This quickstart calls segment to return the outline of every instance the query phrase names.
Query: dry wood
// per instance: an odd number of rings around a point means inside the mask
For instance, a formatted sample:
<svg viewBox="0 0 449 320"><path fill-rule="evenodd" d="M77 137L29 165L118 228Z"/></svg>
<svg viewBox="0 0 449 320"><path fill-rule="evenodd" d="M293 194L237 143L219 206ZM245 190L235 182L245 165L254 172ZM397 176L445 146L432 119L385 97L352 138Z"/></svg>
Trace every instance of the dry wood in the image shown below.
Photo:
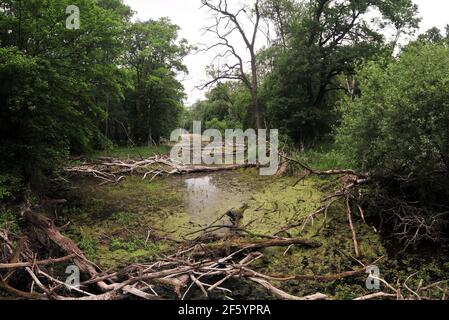
<svg viewBox="0 0 449 320"><path fill-rule="evenodd" d="M359 258L360 256L359 249L356 232L353 223L352 216L352 212L349 201L349 195L347 195L345 201L348 218L349 226L351 230L352 234L352 237L354 245L355 254L356 258Z"/></svg>
<svg viewBox="0 0 449 320"><path fill-rule="evenodd" d="M41 266L60 263L72 260L74 258L78 256L76 254L72 254L67 256L59 258L52 258L44 260L37 261L31 262L18 262L14 263L0 264L0 270L15 269L30 267L33 267L34 265Z"/></svg>
<svg viewBox="0 0 449 320"><path fill-rule="evenodd" d="M378 298L392 297L396 297L396 294L391 294L383 292L377 292L372 294L371 294L360 297L354 299L354 301L363 301L370 300Z"/></svg>
<svg viewBox="0 0 449 320"><path fill-rule="evenodd" d="M184 165L174 162L167 156L157 156L138 161L129 159L128 160L110 159L97 163L88 163L63 169L65 172L72 175L80 175L91 176L102 181L101 184L110 183L119 183L127 175L135 173L142 173L144 179L151 175L151 181L158 176L180 175L198 173L202 173L226 171L233 171L238 169L255 167L257 165L249 164L217 165L215 166L193 165Z"/></svg>
<svg viewBox="0 0 449 320"><path fill-rule="evenodd" d="M255 240L251 242L239 240L229 240L224 243L213 244L209 244L201 245L199 251L195 252L195 257L204 256L217 256L221 255L226 252L233 251L243 251L247 252L256 251L266 248L273 247L288 247L292 245L298 245L310 248L316 248L321 246L321 243L313 240L300 238L275 238L277 239L259 240Z"/></svg>
<svg viewBox="0 0 449 320"><path fill-rule="evenodd" d="M28 209L24 210L24 215L25 219L33 225L37 227L47 235L50 240L58 246L69 255L76 255L76 258L74 258L74 262L79 268L83 272L90 275L93 278L97 277L98 273L94 266L86 259L83 252L79 248L74 241L62 235L53 225L52 221L46 217L42 214L33 212L29 207ZM104 291L108 291L114 288L113 286L106 284L103 280L96 283L100 289Z"/></svg>
<svg viewBox="0 0 449 320"><path fill-rule="evenodd" d="M323 175L321 176L329 175L327 176L334 175L350 175L358 177L360 179L367 179L368 175L365 173L358 172L354 170L350 169L339 169L329 170L323 171L314 169L300 161L296 159L289 157L282 153L278 153L280 157L286 160L297 164L304 169L310 173L308 174Z"/></svg>
<svg viewBox="0 0 449 320"><path fill-rule="evenodd" d="M249 279L261 285L268 290L279 297L285 300L296 300L300 301L309 300L326 300L327 296L323 294L319 293L313 295L302 297L295 296L287 293L273 286L272 284L265 280L257 278L251 278Z"/></svg>

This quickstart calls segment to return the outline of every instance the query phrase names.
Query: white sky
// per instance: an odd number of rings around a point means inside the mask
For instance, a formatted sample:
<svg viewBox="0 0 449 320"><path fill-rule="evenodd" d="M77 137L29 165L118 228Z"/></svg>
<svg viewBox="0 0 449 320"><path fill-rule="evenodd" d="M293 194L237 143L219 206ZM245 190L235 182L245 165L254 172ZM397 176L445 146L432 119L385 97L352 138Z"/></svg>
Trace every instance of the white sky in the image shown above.
<svg viewBox="0 0 449 320"><path fill-rule="evenodd" d="M155 19L162 17L169 17L173 22L181 27L180 37L185 38L193 45L209 43L207 44L213 44L214 40L212 36L208 35L204 35L201 29L211 23L205 9L200 9L201 4L200 0L124 0L136 13L136 18L140 20ZM210 63L213 58L214 54L210 53L201 52L189 55L184 61L189 69L189 75L182 79L188 98L186 103L191 104L204 97L204 92L195 88L207 80L205 69ZM421 26L421 32L429 29L434 26L442 28L449 23L449 0L413 0L419 7L419 15L422 19Z"/></svg>

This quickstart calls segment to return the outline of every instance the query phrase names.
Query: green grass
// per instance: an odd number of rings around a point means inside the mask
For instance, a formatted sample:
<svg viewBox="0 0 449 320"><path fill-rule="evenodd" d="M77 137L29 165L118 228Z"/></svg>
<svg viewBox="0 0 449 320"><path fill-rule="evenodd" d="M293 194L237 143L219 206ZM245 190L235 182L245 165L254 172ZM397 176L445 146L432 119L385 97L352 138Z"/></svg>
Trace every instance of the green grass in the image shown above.
<svg viewBox="0 0 449 320"><path fill-rule="evenodd" d="M101 151L97 152L94 156L95 158L102 157L127 158L138 159L142 158L146 158L157 155L162 154L167 154L170 150L170 146L160 145L158 146L152 146L130 147L117 147L110 150Z"/></svg>
<svg viewBox="0 0 449 320"><path fill-rule="evenodd" d="M313 149L307 150L303 152L297 151L292 152L292 158L300 160L303 163L314 169L320 170L343 169L354 169L354 164L349 160L339 151L331 147L318 147Z"/></svg>

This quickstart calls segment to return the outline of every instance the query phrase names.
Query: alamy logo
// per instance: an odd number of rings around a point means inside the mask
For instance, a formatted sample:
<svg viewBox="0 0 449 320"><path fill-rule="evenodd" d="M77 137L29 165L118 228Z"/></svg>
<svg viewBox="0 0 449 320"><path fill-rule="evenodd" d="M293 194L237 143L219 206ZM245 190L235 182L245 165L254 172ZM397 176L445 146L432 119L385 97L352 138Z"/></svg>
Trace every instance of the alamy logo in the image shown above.
<svg viewBox="0 0 449 320"><path fill-rule="evenodd" d="M70 14L66 20L66 28L71 30L75 30L80 29L80 12L79 7L78 7L74 5L69 5L66 9L66 14Z"/></svg>
<svg viewBox="0 0 449 320"><path fill-rule="evenodd" d="M366 280L366 288L369 290L379 290L380 288L380 279L379 281L380 273L380 269L376 266L368 266L366 270L367 275L368 273L368 277Z"/></svg>
<svg viewBox="0 0 449 320"><path fill-rule="evenodd" d="M271 130L261 129L256 132L253 128L245 131L238 129L226 129L224 140L222 134L219 130L211 129L202 132L201 123L195 121L193 124L193 132L191 135L186 129L178 129L173 131L170 138L171 142L176 142L175 146L171 149L170 157L173 162L198 165L203 164L209 165L256 164L260 164L260 175L273 175L277 173L279 166L279 147L278 130ZM267 134L269 134L269 138L267 141Z"/></svg>
<svg viewBox="0 0 449 320"><path fill-rule="evenodd" d="M73 288L79 288L80 286L80 271L78 267L74 265L71 265L66 268L65 273L70 275L66 279L65 283L68 287Z"/></svg>

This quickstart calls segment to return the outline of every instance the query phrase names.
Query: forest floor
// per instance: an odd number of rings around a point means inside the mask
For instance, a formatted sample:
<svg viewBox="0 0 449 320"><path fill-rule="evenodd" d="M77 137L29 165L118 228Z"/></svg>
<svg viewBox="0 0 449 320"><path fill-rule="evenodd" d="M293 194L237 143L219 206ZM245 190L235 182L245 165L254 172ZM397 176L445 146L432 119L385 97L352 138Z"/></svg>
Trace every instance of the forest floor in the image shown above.
<svg viewBox="0 0 449 320"><path fill-rule="evenodd" d="M376 263L382 278L393 284L407 282L410 288L416 288L423 284L449 278L448 248L421 250L404 255L399 253L370 226L358 216L354 216L354 227L357 233L360 252L360 258L354 258L354 247L343 202L332 205L326 215L316 215L312 220L306 218L320 206L322 198L336 189L342 183L336 178L311 176L298 183L298 177L260 177L255 169L240 169L236 171L164 177L157 177L153 181L143 180L141 175L130 175L117 184L99 185L98 181L91 178L75 178L59 196L68 200L68 204L59 217L61 226L70 221L63 234L75 240L89 259L103 269L117 268L138 262L150 263L175 252L184 241L189 241L200 235L202 230L213 224L230 225L229 217L224 214L230 210L241 210L242 214L240 225L246 232L248 239L256 239L260 235L273 235L287 226L305 219L305 223L288 231L290 236L315 240L322 245L316 248L306 248L298 246L266 248L262 250L263 258L252 264L256 271L266 274L283 276L336 274ZM330 282L308 281L273 282L278 287L292 295L305 296L319 292L335 299L351 299L377 292L366 288L367 273ZM222 285L233 292L226 295L235 299L269 299L274 297L263 288L244 280L230 280ZM119 157L138 158L151 155L162 150L137 149L123 149L101 154L102 157ZM227 240L207 239L208 246L227 247ZM191 290L184 298L202 298L201 290ZM441 289L428 294L441 299ZM218 292L214 298L224 298Z"/></svg>

